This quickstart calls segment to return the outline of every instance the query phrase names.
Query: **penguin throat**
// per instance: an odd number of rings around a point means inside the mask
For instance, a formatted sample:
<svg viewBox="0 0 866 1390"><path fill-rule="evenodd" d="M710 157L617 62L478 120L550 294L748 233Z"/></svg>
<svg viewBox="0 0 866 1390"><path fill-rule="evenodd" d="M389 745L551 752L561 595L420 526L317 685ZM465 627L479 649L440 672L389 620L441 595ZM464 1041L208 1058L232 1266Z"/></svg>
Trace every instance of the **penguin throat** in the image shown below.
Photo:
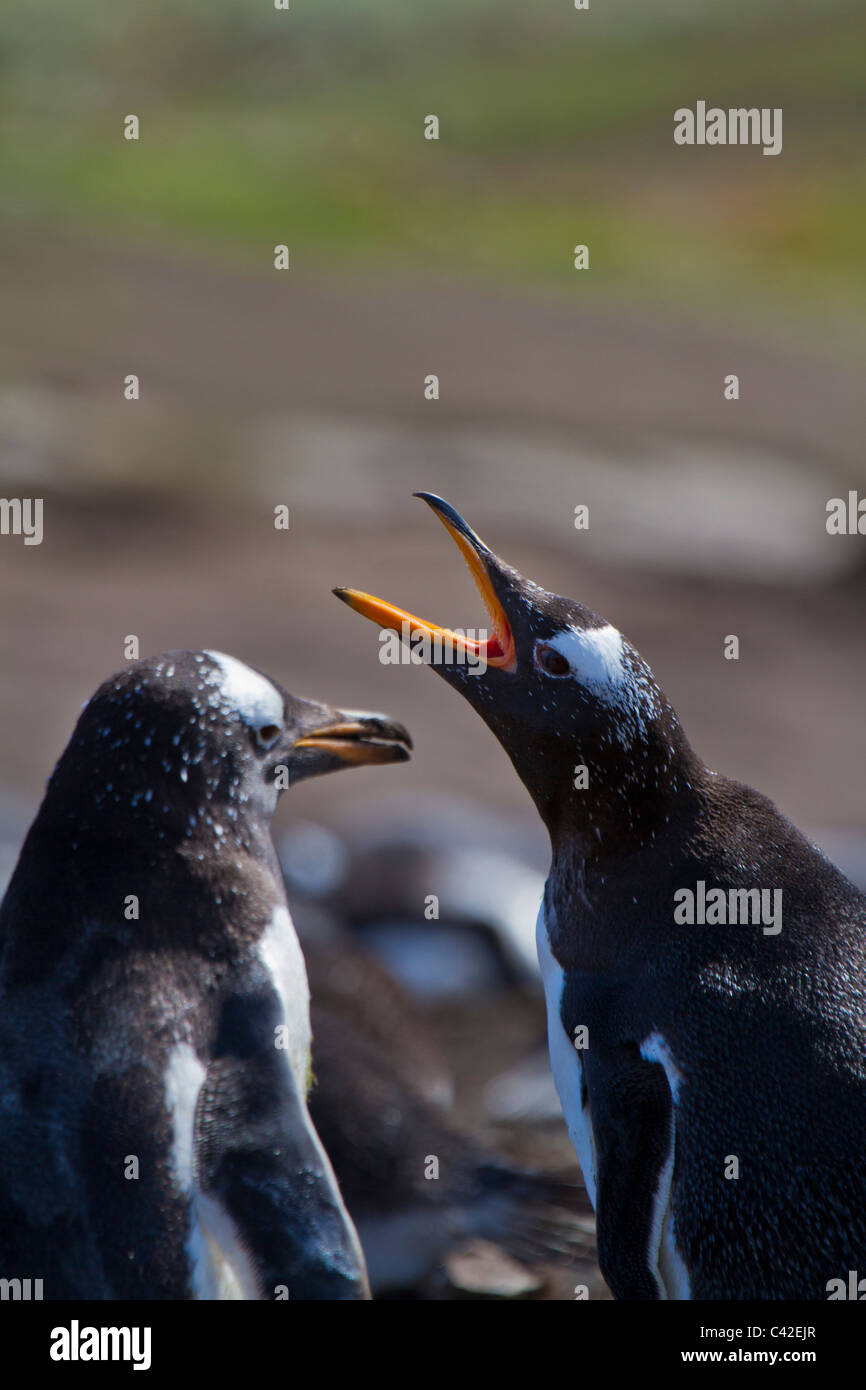
<svg viewBox="0 0 866 1390"><path fill-rule="evenodd" d="M606 732L554 747L534 740L508 748L511 759L547 828L553 846L575 840L581 842L586 859L631 852L664 836L666 829L697 797L704 778L702 767L674 716L670 721L642 727L626 745Z"/></svg>

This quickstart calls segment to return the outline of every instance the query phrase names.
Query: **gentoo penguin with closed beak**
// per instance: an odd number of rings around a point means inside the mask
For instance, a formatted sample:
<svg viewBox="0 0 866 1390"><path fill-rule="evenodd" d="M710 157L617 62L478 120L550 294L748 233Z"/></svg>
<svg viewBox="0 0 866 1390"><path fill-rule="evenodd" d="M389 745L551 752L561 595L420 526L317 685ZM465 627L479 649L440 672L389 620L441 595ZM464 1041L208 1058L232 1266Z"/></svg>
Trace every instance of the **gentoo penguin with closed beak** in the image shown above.
<svg viewBox="0 0 866 1390"><path fill-rule="evenodd" d="M545 591L500 561L447 503L422 493L470 564L493 628L487 643L471 642L353 589L335 591L346 603L384 628L428 638L428 651L446 654L436 669L471 702L506 750L550 832L552 861L536 930L547 1001L550 1054L560 1099L596 1213L599 1265L617 1299L827 1299L866 1257L866 898L761 794L704 768L645 662L616 629L578 603Z"/></svg>
<svg viewBox="0 0 866 1390"><path fill-rule="evenodd" d="M331 1168L308 1114L310 1031L306 975L269 829L282 786L351 765L404 761L411 745L406 729L379 715L344 712L292 696L264 675L219 652L176 652L136 662L104 684L87 704L57 765L0 909L0 1270L6 1277L39 1274L45 1299L357 1299L369 1296L363 1259Z"/></svg>

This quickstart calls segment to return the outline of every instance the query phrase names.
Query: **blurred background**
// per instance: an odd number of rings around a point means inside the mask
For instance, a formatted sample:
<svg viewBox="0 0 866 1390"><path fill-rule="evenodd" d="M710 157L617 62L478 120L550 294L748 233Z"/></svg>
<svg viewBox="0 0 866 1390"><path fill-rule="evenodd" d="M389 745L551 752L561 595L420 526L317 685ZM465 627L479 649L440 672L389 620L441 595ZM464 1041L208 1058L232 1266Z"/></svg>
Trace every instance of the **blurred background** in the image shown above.
<svg viewBox="0 0 866 1390"><path fill-rule="evenodd" d="M0 49L0 496L45 498L43 545L0 538L0 873L7 872L82 702L123 660L123 638L137 634L143 651L216 646L266 670L299 694L388 711L410 724L417 748L412 764L305 785L284 800L277 829L299 918L359 931L409 989L456 1085L449 1120L528 1165L562 1169L574 1161L536 1059L544 1022L526 942L545 867L545 838L505 757L479 720L431 672L379 664L377 632L330 597L334 583L365 588L444 624L477 626L483 614L456 551L412 490L443 493L503 557L544 586L576 597L623 629L650 663L707 764L757 785L861 883L866 880L864 538L825 532L827 499L866 489L864 443L866 14L860 4L622 0L577 13L565 0L293 1L287 13L237 0L81 0L68 15L47 0L5 0ZM783 152L674 146L673 111L696 104L784 108ZM522 1296L571 1296L551 1273L511 1285L492 1255L494 1275L438 1270L423 1296L484 1296L484 1281ZM438 940L422 924L424 891L454 896ZM445 954L446 931L484 936L454 957ZM475 847L488 876L477 881L457 851ZM408 845L416 870L396 883L390 852L404 865ZM290 246L291 270L273 270L274 244ZM575 244L589 245L590 270L573 270ZM288 533L272 525L278 503L292 509ZM727 634L740 636L740 661L722 657ZM140 140L122 138L127 114L140 117ZM440 118L439 142L423 139L426 115ZM727 374L740 376L740 400L723 398ZM140 376L140 400L122 395L128 373ZM424 400L424 378L439 376L440 400ZM589 506L589 530L573 529L577 505Z"/></svg>

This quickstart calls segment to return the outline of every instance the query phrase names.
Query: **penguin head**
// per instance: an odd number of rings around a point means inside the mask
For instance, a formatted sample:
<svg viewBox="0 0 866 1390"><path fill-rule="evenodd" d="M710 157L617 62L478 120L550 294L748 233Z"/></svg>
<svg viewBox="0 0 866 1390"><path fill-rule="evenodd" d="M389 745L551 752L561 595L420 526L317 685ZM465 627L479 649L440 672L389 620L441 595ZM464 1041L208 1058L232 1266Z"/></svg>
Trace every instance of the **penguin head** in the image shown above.
<svg viewBox="0 0 866 1390"><path fill-rule="evenodd" d="M341 588L333 591L348 606L417 646L446 681L457 688L482 717L505 748L550 829L560 821L589 822L623 812L618 803L637 780L658 782L659 773L691 755L675 714L640 655L615 627L580 603L542 589L499 558L448 503L431 494L419 493L445 526L465 558L487 611L489 626L476 636L438 627L358 590Z"/></svg>
<svg viewBox="0 0 866 1390"><path fill-rule="evenodd" d="M350 766L406 761L412 743L406 730L383 715L341 710L294 696L264 674L223 653L178 651L138 660L103 684L85 707L53 777L48 796L60 803L75 806L77 817L148 820L165 824L170 820L193 823L204 806L228 808L228 821L273 814L280 791L301 780ZM82 789L86 789L87 808L82 808Z"/></svg>

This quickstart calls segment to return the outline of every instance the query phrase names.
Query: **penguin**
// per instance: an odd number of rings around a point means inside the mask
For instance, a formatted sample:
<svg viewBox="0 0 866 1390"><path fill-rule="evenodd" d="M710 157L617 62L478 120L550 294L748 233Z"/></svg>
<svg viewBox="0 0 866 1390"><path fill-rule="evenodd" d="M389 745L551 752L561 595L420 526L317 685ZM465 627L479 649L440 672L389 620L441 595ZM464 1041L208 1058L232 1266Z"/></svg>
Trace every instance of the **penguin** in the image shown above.
<svg viewBox="0 0 866 1390"><path fill-rule="evenodd" d="M267 676L220 652L180 652L139 660L103 684L86 706L51 778L0 908L0 1270L6 1277L39 1276L45 1299L361 1299L370 1297L362 1254L328 1159L309 1117L310 1030L307 979L269 829L282 787L347 766L405 762L412 744L406 729L381 715L338 710L290 695Z"/></svg>
<svg viewBox="0 0 866 1390"><path fill-rule="evenodd" d="M552 858L537 923L537 941L547 1004L549 1049L557 1090L596 1214L599 1265L615 1299L824 1300L851 1271L866 1269L866 897L759 792L707 769L687 740L678 716L640 655L615 627L579 603L544 590L501 561L446 501L422 492L466 558L489 615L489 636L482 642L439 628L355 589L335 591L350 607L388 629L438 640L438 672L474 706L505 749L548 830Z"/></svg>

